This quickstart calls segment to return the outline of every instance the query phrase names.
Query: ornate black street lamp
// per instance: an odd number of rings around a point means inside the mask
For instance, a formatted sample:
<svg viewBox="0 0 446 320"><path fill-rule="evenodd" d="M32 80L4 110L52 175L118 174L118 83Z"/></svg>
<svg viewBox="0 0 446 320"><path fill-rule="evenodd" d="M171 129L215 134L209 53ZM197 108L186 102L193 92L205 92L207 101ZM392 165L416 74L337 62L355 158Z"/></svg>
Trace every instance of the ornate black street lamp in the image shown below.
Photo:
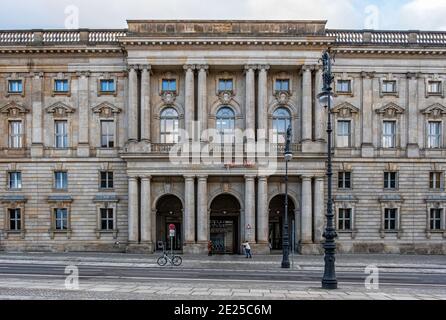
<svg viewBox="0 0 446 320"><path fill-rule="evenodd" d="M286 171L285 176L285 209L283 218L282 239L283 258L282 259L282 268L290 268L289 253L289 237L288 214L288 162L292 159L293 155L290 150L291 138L291 134L292 130L290 125L287 130L286 137L286 142L284 155Z"/></svg>
<svg viewBox="0 0 446 320"><path fill-rule="evenodd" d="M322 281L322 289L337 289L337 282L335 268L335 256L336 246L335 239L337 235L334 225L333 203L332 194L332 178L333 174L332 169L332 133L331 110L333 102L333 95L331 86L334 78L331 71L332 57L331 59L329 51L325 51L322 56L323 68L323 87L322 91L318 96L320 105L324 106L327 110L328 117L327 126L328 141L327 142L327 166L328 190L327 212L326 217L327 222L325 231L323 235L325 241L323 246L325 251L325 262L324 273Z"/></svg>

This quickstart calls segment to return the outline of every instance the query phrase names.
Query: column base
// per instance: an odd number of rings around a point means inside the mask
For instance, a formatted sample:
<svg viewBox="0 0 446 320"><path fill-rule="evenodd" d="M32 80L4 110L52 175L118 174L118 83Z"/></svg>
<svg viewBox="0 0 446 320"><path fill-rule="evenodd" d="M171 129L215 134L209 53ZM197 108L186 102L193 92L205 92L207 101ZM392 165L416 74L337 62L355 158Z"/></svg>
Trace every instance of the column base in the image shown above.
<svg viewBox="0 0 446 320"><path fill-rule="evenodd" d="M143 254L150 254L154 253L155 249L154 251L155 247L154 244L150 242L146 242L148 243L129 243L126 248L126 253Z"/></svg>
<svg viewBox="0 0 446 320"><path fill-rule="evenodd" d="M207 256L208 252L207 243L194 243L192 244L184 244L183 249L183 254L202 255L206 254Z"/></svg>
<svg viewBox="0 0 446 320"><path fill-rule="evenodd" d="M80 157L89 157L90 155L90 148L89 144L79 144L77 148L77 156Z"/></svg>
<svg viewBox="0 0 446 320"><path fill-rule="evenodd" d="M255 254L262 255L267 255L271 254L271 250L268 243L259 243L255 244L250 244L252 253L255 255Z"/></svg>
<svg viewBox="0 0 446 320"><path fill-rule="evenodd" d="M410 158L416 158L420 157L419 147L418 144L408 144L407 147L407 157Z"/></svg>
<svg viewBox="0 0 446 320"><path fill-rule="evenodd" d="M324 254L324 250L323 249L322 244L308 244L302 243L304 244L300 244L299 249L299 253L302 255L322 255Z"/></svg>
<svg viewBox="0 0 446 320"><path fill-rule="evenodd" d="M37 144L32 144L31 149L31 157L43 157L44 153L44 149L43 144L39 144L41 143Z"/></svg>
<svg viewBox="0 0 446 320"><path fill-rule="evenodd" d="M361 156L366 158L370 158L374 157L374 149L373 145L368 143L367 144L363 143L361 147Z"/></svg>

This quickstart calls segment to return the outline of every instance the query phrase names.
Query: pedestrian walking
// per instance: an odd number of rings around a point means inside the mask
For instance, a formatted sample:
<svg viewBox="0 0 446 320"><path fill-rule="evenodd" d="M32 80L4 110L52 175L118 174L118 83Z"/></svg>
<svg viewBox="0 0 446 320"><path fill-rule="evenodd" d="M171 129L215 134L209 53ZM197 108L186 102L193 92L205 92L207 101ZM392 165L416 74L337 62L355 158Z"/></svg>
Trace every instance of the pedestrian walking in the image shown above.
<svg viewBox="0 0 446 320"><path fill-rule="evenodd" d="M246 258L252 258L251 249L250 244L249 246L249 242L245 242L244 244L243 242L244 251L245 249Z"/></svg>
<svg viewBox="0 0 446 320"><path fill-rule="evenodd" d="M208 241L208 256L212 256L213 245L212 241Z"/></svg>

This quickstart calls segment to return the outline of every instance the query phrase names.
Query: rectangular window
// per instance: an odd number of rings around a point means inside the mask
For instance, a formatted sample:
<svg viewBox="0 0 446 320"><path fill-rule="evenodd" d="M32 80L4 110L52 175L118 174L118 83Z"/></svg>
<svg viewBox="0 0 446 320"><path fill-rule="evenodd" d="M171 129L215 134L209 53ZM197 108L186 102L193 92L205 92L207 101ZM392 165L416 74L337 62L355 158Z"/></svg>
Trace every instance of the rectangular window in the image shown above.
<svg viewBox="0 0 446 320"><path fill-rule="evenodd" d="M108 231L114 230L114 213L112 208L102 208L100 209L101 219L101 230Z"/></svg>
<svg viewBox="0 0 446 320"><path fill-rule="evenodd" d="M18 121L14 120L15 121L9 121L9 148L22 148L23 144L22 145L23 130L22 121Z"/></svg>
<svg viewBox="0 0 446 320"><path fill-rule="evenodd" d="M233 91L233 80L231 79L219 79L219 85L218 90L219 92L228 91Z"/></svg>
<svg viewBox="0 0 446 320"><path fill-rule="evenodd" d="M290 80L288 79L276 79L275 86L275 90L278 91L289 91L290 89L289 83L290 85Z"/></svg>
<svg viewBox="0 0 446 320"><path fill-rule="evenodd" d="M430 211L430 230L441 230L441 225L442 219L443 209L437 208L431 208Z"/></svg>
<svg viewBox="0 0 446 320"><path fill-rule="evenodd" d="M9 215L9 226L11 231L18 231L22 229L21 222L21 209L19 208L15 208L17 209L8 209Z"/></svg>
<svg viewBox="0 0 446 320"><path fill-rule="evenodd" d="M100 173L100 188L103 189L112 189L114 188L113 177L113 172L109 171L103 171L101 172Z"/></svg>
<svg viewBox="0 0 446 320"><path fill-rule="evenodd" d="M100 80L100 90L101 92L106 93L115 92L116 88L115 85L115 81L112 79L104 79Z"/></svg>
<svg viewBox="0 0 446 320"><path fill-rule="evenodd" d="M394 121L383 121L383 131L382 135L383 139L382 144L383 144L383 148L395 148L396 146L396 122Z"/></svg>
<svg viewBox="0 0 446 320"><path fill-rule="evenodd" d="M384 189L396 189L397 187L397 172L384 172Z"/></svg>
<svg viewBox="0 0 446 320"><path fill-rule="evenodd" d="M67 172L57 171L59 172L55 172L55 189L60 190L67 190L68 188L68 176Z"/></svg>
<svg viewBox="0 0 446 320"><path fill-rule="evenodd" d="M114 121L112 120L102 120L101 123L101 147L104 148L114 148L115 144L114 142L115 140L115 136L114 138L115 132L115 128Z"/></svg>
<svg viewBox="0 0 446 320"><path fill-rule="evenodd" d="M339 120L337 123L337 147L342 148L347 148L351 146L351 122L347 120Z"/></svg>
<svg viewBox="0 0 446 320"><path fill-rule="evenodd" d="M336 83L336 92L339 93L350 93L352 92L351 87L351 80L338 80Z"/></svg>
<svg viewBox="0 0 446 320"><path fill-rule="evenodd" d="M64 208L57 208L55 209L54 210L54 220L55 226L53 227L57 230L68 230L68 209Z"/></svg>
<svg viewBox="0 0 446 320"><path fill-rule="evenodd" d="M382 93L396 93L396 81L388 81L386 80L382 82Z"/></svg>
<svg viewBox="0 0 446 320"><path fill-rule="evenodd" d="M69 83L67 79L58 79L54 80L54 92L60 92L65 93L69 91Z"/></svg>
<svg viewBox="0 0 446 320"><path fill-rule="evenodd" d="M431 94L441 94L442 92L442 82L440 81L429 81L428 84L428 93Z"/></svg>
<svg viewBox="0 0 446 320"><path fill-rule="evenodd" d="M68 138L67 125L67 121L63 120L61 121L55 121L55 147L58 148L68 148Z"/></svg>
<svg viewBox="0 0 446 320"><path fill-rule="evenodd" d="M338 175L338 188L341 189L350 189L351 187L351 172L339 172Z"/></svg>
<svg viewBox="0 0 446 320"><path fill-rule="evenodd" d="M430 183L430 189L437 190L438 190L442 189L442 172L430 172L429 185Z"/></svg>
<svg viewBox="0 0 446 320"><path fill-rule="evenodd" d="M389 231L396 230L397 228L397 209L393 208L391 209L387 208L385 209L384 218L384 229Z"/></svg>
<svg viewBox="0 0 446 320"><path fill-rule="evenodd" d="M429 121L428 124L428 148L440 148L441 146L441 134L442 136L441 129L441 122L437 121Z"/></svg>
<svg viewBox="0 0 446 320"><path fill-rule="evenodd" d="M176 79L163 79L162 82L162 92L170 91L174 91L175 92L177 90Z"/></svg>
<svg viewBox="0 0 446 320"><path fill-rule="evenodd" d="M8 83L8 92L11 93L22 93L23 91L23 84L22 80L9 80Z"/></svg>
<svg viewBox="0 0 446 320"><path fill-rule="evenodd" d="M352 209L350 208L346 209L342 208L340 208L338 214L338 230L345 231L351 230L352 224Z"/></svg>
<svg viewBox="0 0 446 320"><path fill-rule="evenodd" d="M22 177L21 172L9 172L9 184L8 182L9 189L21 189L22 187Z"/></svg>

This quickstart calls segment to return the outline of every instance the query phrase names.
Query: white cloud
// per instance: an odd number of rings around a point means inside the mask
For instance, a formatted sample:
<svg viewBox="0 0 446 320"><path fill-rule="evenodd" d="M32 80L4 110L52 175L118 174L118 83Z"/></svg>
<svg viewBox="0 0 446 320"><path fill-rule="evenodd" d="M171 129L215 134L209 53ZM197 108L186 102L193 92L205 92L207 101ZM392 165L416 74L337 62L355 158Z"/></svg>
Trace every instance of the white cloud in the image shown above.
<svg viewBox="0 0 446 320"><path fill-rule="evenodd" d="M445 19L446 13L446 0L412 0L401 7L399 21L402 28L410 29L433 30L446 30L446 23Z"/></svg>

